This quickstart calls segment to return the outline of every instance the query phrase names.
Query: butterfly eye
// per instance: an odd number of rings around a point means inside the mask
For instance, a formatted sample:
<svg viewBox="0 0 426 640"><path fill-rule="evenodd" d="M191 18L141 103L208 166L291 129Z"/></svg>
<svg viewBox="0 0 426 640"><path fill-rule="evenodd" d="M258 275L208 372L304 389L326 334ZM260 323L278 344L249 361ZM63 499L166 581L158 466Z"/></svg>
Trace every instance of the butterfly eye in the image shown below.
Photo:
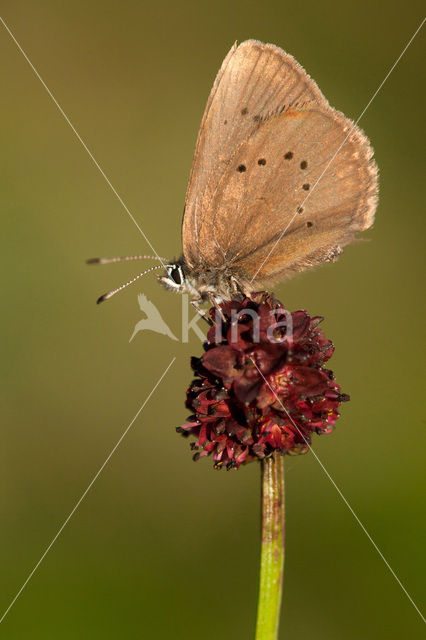
<svg viewBox="0 0 426 640"><path fill-rule="evenodd" d="M180 266L173 266L168 270L169 272L169 277L178 285L182 285L183 281L183 275L182 270Z"/></svg>

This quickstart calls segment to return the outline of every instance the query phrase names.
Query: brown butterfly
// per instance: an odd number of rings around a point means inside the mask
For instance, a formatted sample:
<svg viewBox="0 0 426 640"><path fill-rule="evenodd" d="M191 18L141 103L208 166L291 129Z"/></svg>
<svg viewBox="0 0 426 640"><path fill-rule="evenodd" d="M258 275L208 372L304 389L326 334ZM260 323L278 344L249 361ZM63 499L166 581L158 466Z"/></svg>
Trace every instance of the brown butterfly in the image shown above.
<svg viewBox="0 0 426 640"><path fill-rule="evenodd" d="M372 150L365 135L353 122L331 107L315 83L293 57L274 45L249 40L232 47L225 59L213 85L200 127L186 197L182 228L183 255L175 262L163 264L167 272L158 279L165 287L176 292L189 292L195 306L208 299L213 303L258 290L314 265L336 259L345 245L354 241L356 234L372 226L377 202L378 178ZM98 299L99 303L150 271L163 267L154 267ZM88 262L98 263L152 256L133 256L127 258L93 259Z"/></svg>

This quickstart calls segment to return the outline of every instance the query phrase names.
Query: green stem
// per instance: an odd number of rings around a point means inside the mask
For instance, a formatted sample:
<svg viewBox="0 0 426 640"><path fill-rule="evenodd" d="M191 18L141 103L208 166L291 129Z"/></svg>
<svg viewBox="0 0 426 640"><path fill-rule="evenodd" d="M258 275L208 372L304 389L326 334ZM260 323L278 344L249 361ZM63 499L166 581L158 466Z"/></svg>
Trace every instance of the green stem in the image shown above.
<svg viewBox="0 0 426 640"><path fill-rule="evenodd" d="M284 456L275 453L261 462L262 524L261 559L259 593L257 617L256 640L276 640L278 636L279 621L281 605L284 556Z"/></svg>

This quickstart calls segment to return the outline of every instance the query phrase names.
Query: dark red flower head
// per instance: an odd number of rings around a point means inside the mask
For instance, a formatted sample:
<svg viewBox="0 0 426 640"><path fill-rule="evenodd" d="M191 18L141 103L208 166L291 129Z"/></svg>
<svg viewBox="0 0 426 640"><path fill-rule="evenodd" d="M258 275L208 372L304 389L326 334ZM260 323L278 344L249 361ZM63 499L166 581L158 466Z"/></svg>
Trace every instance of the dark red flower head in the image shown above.
<svg viewBox="0 0 426 640"><path fill-rule="evenodd" d="M337 409L340 403L350 398L341 392L332 372L324 367L334 351L332 343L326 339L318 326L322 318L309 316L305 311L287 312L282 305L269 294L263 292L246 299L221 303L220 312L214 308L209 311L214 323L208 332L203 356L192 359L192 367L196 375L187 392L186 406L193 411L188 423L176 429L179 433L197 437L190 447L196 451L194 459L213 454L216 467L238 468L242 463L264 458L276 450L282 453L296 454L306 452L310 445L312 431L321 434L331 432L339 415Z"/></svg>

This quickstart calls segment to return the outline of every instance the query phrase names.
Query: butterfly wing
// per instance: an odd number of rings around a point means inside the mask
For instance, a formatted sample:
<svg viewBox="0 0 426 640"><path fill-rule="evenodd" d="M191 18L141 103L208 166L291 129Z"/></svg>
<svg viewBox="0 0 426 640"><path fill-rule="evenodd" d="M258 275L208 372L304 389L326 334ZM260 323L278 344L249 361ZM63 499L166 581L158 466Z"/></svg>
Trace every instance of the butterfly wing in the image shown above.
<svg viewBox="0 0 426 640"><path fill-rule="evenodd" d="M183 245L185 258L190 267L202 264L208 267L231 265L241 278L253 280L253 287L282 278L294 271L335 257L344 245L353 240L356 232L368 228L372 223L376 204L377 174L368 142L360 130L341 114L330 107L314 82L293 58L275 46L251 40L231 49L220 70L209 98L199 133L187 195L183 227Z"/></svg>
<svg viewBox="0 0 426 640"><path fill-rule="evenodd" d="M185 211L182 228L183 248L186 261L191 267L200 262L199 234L206 218L210 218L212 199L222 176L242 142L257 130L262 119L292 103L314 101L320 103L325 100L318 88L294 59L273 45L266 45L256 41L246 41L238 46L234 45L226 57L216 78L207 103L198 135L190 178L186 196Z"/></svg>

